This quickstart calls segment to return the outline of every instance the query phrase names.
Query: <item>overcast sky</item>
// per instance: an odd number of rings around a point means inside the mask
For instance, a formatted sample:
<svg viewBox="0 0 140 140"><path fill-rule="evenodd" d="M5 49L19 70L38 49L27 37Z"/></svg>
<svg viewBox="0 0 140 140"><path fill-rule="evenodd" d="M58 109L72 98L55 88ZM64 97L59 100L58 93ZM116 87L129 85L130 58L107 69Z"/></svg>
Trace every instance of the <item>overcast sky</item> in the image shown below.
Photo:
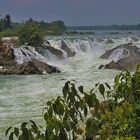
<svg viewBox="0 0 140 140"><path fill-rule="evenodd" d="M16 21L19 21L27 19L30 17L37 20L42 20L50 22L50 21L60 19L64 21L66 25L98 25L119 24L135 24L140 23L140 0L0 0L0 13L1 15L10 14L12 18Z"/></svg>

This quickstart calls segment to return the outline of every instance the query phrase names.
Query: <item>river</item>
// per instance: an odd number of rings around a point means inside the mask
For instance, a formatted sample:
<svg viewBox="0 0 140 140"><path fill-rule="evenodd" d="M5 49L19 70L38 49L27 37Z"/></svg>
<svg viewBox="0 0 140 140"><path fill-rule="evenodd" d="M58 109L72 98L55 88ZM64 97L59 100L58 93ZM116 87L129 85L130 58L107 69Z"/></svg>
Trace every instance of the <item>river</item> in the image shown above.
<svg viewBox="0 0 140 140"><path fill-rule="evenodd" d="M99 70L98 68L101 64L105 64L111 61L109 60L103 60L98 58L108 49L127 42L130 42L132 36L139 36L139 32L133 31L133 35L127 32L122 34L112 35L107 34L102 32L98 32L97 36L86 35L82 36L55 36L48 37L50 42L56 48L60 40L65 40L69 46L75 49L77 42L82 44L82 46L87 48L86 52L80 51L80 49L76 49L76 56L59 61L54 58L53 57L51 61L60 68L62 72L54 74L34 75L18 76L14 75L10 76L0 76L0 139L5 140L7 139L4 135L6 129L10 126L18 126L21 122L30 120L34 120L39 123L44 123L40 120L42 120L42 112L43 108L46 104L47 100L48 100L62 94L61 90L65 82L69 80L73 79L77 81L77 85L84 85L85 90L89 91L93 87L96 82L100 82L102 83L107 82L112 85L113 81L115 75L121 71L115 70L103 70L105 69ZM98 38L105 40L107 38L111 38L114 43L108 44L104 42L99 42L92 39ZM139 42L135 44L139 47ZM93 41L91 45L91 40Z"/></svg>

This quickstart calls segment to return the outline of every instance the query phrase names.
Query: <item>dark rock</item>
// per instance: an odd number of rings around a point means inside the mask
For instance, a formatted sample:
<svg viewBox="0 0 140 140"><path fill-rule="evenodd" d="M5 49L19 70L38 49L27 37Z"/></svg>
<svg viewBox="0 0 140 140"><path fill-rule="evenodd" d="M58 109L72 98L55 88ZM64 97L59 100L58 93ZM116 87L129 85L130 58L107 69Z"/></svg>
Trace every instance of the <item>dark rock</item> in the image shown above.
<svg viewBox="0 0 140 140"><path fill-rule="evenodd" d="M114 35L121 34L119 32L110 32L110 34Z"/></svg>
<svg viewBox="0 0 140 140"><path fill-rule="evenodd" d="M43 74L44 72L47 73L51 74L52 73L60 73L60 70L59 70L55 67L39 61L34 59L33 60L22 64L10 67L6 67L2 69L0 69L0 74L5 75L10 75L14 74L21 75L38 74Z"/></svg>
<svg viewBox="0 0 140 140"><path fill-rule="evenodd" d="M136 69L137 65L140 64L140 58L136 58L138 57L134 58L129 57L127 58L126 58L119 60L116 62L113 61L103 67L106 69L112 69L125 70L129 70L127 69L132 70Z"/></svg>
<svg viewBox="0 0 140 140"><path fill-rule="evenodd" d="M104 68L104 65L100 65L98 69L100 69Z"/></svg>
<svg viewBox="0 0 140 140"><path fill-rule="evenodd" d="M114 43L112 39L107 39L105 43L107 44L111 44Z"/></svg>
<svg viewBox="0 0 140 140"><path fill-rule="evenodd" d="M4 46L0 46L0 66L12 66L16 65L14 53L14 50L12 48Z"/></svg>
<svg viewBox="0 0 140 140"><path fill-rule="evenodd" d="M72 51L62 39L61 44L61 49L65 51L66 52L68 57L72 57L75 56L75 51Z"/></svg>
<svg viewBox="0 0 140 140"><path fill-rule="evenodd" d="M11 59L14 59L15 58L14 51L11 47L6 47L5 50L4 55L5 53L5 57L7 57Z"/></svg>
<svg viewBox="0 0 140 140"><path fill-rule="evenodd" d="M46 72L50 74L53 73L60 73L61 71L56 67L50 65L34 59L32 59L33 64L40 70L38 71L45 72Z"/></svg>
<svg viewBox="0 0 140 140"><path fill-rule="evenodd" d="M100 38L96 38L96 41L99 42L99 43L104 41L104 39Z"/></svg>
<svg viewBox="0 0 140 140"><path fill-rule="evenodd" d="M123 55L119 60L118 58L117 62L111 61L108 65L107 63L104 67L106 69L113 69L124 70L129 69L134 70L139 63L140 65L140 54L139 47L138 49L135 45L134 47L131 43L127 44L126 44L118 46L115 48L108 51L103 55L100 57L106 59L110 57L110 56L113 52L114 51L117 49L122 49L122 48L124 49L122 55ZM103 66L101 66L98 68L102 68ZM118 55L117 53L116 55Z"/></svg>
<svg viewBox="0 0 140 140"><path fill-rule="evenodd" d="M3 75L7 75L16 74L21 75L34 74L53 73L60 72L60 71L57 67L53 66L50 65L35 59L32 59L28 62L24 62L26 63L20 64L18 65L15 60L14 52L13 48L1 47L0 48L0 74ZM26 55L25 56L26 58Z"/></svg>
<svg viewBox="0 0 140 140"><path fill-rule="evenodd" d="M138 42L140 40L136 37L132 37L131 39L136 42Z"/></svg>
<svg viewBox="0 0 140 140"><path fill-rule="evenodd" d="M109 59L109 58L113 53L115 51L120 49L124 49L122 53L123 58L128 56L126 55L129 55L128 52L131 54L135 55L139 57L140 57L139 47L138 49L135 45L134 47L132 43L127 43L129 44L124 44L116 47L105 52L100 58L105 59ZM117 58L118 54L117 53L114 55L114 59ZM119 51L118 52L119 54Z"/></svg>
<svg viewBox="0 0 140 140"><path fill-rule="evenodd" d="M17 66L15 70L15 67L13 71L14 73L15 74L25 75L30 74L42 74L41 70L39 70L39 68L35 65L34 64L31 60L30 62L25 63L18 65Z"/></svg>
<svg viewBox="0 0 140 140"><path fill-rule="evenodd" d="M4 48L1 44L0 47L0 61L4 56Z"/></svg>
<svg viewBox="0 0 140 140"><path fill-rule="evenodd" d="M53 47L49 45L47 46L45 46L36 48L36 51L42 55L45 56L47 55L46 51L48 51L52 53L54 55L61 59L64 59L64 56L62 51Z"/></svg>

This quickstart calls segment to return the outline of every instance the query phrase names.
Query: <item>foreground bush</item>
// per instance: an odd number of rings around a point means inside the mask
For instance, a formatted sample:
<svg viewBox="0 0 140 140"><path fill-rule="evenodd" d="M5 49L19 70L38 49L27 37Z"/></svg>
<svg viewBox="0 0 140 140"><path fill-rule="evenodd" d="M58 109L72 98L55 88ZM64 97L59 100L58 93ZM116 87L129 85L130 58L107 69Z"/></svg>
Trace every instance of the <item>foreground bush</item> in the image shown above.
<svg viewBox="0 0 140 140"><path fill-rule="evenodd" d="M64 87L62 91L63 95L51 100L47 102L47 106L44 109L44 120L46 121L45 128L38 125L33 121L25 122L22 123L20 128L15 128L9 127L6 132L7 136L9 133L9 140L17 139L20 140L74 140L78 139L87 140L134 140L140 138L140 77L140 68L138 67L135 73L131 74L127 71L123 72L116 76L114 80L114 85L112 89L107 83L103 84L97 83L93 89L89 92L85 92L83 86L77 87L75 81L71 81L66 82ZM96 97L100 94L102 97L102 101Z"/></svg>

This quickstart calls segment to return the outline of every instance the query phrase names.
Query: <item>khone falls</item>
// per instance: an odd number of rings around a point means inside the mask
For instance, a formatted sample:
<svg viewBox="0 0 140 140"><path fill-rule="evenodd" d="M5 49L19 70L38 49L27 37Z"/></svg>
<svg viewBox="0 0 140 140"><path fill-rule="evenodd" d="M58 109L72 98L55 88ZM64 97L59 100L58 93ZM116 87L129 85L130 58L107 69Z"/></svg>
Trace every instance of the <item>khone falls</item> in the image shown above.
<svg viewBox="0 0 140 140"><path fill-rule="evenodd" d="M12 67L13 66L5 67L1 61L0 72L0 116L0 139L3 140L5 139L4 134L8 126L19 126L21 122L27 121L32 119L41 124L43 124L42 117L42 111L47 101L60 95L65 82L72 80L76 81L79 85L83 85L87 91L93 88L96 83L99 82L103 83L107 82L111 85L113 85L113 81L116 74L117 74L122 70L128 69L132 72L136 69L136 65L140 63L140 32L138 31L120 31L119 30L117 34L112 31L95 31L95 35L90 35L85 33L82 35L78 34L72 35L48 36L44 38L43 47L38 47L34 48L28 44L19 46L12 45L5 48L10 50L10 56L13 55L10 59L15 61L16 65ZM97 96L102 100L101 94ZM3 55L1 50L0 57Z"/></svg>

